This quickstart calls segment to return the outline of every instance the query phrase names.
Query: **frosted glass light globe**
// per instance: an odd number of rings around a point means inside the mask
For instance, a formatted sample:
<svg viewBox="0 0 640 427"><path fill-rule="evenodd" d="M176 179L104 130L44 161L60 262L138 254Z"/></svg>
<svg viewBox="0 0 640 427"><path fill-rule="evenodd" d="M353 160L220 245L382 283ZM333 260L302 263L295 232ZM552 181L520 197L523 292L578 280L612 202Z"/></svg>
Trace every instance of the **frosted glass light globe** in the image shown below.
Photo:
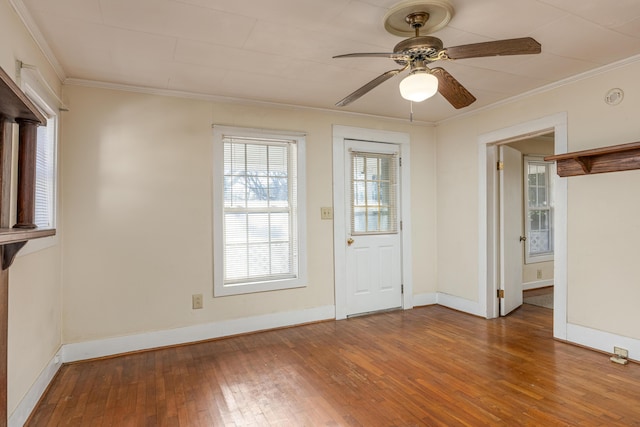
<svg viewBox="0 0 640 427"><path fill-rule="evenodd" d="M405 99L415 102L421 102L435 95L438 89L438 79L433 75L426 72L415 72L404 78L399 85L401 96Z"/></svg>

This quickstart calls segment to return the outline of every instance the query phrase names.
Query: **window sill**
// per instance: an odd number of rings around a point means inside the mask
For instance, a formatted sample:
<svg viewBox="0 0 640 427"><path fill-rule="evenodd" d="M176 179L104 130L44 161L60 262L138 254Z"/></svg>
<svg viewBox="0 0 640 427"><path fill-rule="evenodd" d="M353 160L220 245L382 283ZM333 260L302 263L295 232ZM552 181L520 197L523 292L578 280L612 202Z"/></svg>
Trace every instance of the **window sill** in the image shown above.
<svg viewBox="0 0 640 427"><path fill-rule="evenodd" d="M554 261L554 255L552 254L550 255L545 255L533 257L528 257L525 262L525 264L529 265L530 264L534 264L546 262Z"/></svg>
<svg viewBox="0 0 640 427"><path fill-rule="evenodd" d="M299 278L297 279L292 279L280 280L230 285L223 285L221 286L217 284L214 287L214 297L220 297L253 293L272 291L306 287L306 282Z"/></svg>

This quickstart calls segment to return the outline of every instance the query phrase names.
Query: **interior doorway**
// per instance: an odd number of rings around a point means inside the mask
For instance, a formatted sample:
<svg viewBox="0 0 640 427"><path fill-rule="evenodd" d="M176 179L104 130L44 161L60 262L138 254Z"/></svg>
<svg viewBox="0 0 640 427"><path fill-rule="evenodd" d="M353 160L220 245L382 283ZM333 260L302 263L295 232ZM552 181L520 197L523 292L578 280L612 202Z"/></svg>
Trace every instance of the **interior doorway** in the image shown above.
<svg viewBox="0 0 640 427"><path fill-rule="evenodd" d="M545 161L544 157L551 155L555 152L554 133L550 131L539 135L527 136L521 139L496 143L499 159L498 176L499 194L498 225L500 256L499 295L500 316L505 316L525 303L553 309L554 235L555 228L554 219L554 183L556 179L555 163Z"/></svg>
<svg viewBox="0 0 640 427"><path fill-rule="evenodd" d="M478 160L479 164L478 187L480 197L479 202L479 237L478 242L479 276L478 289L480 306L486 308L486 318L499 318L500 310L498 294L501 269L500 259L499 208L499 185L496 170L498 159L497 147L501 144L506 144L527 138L543 135L553 132L554 138L554 154L564 154L568 150L567 115L564 111L479 135L478 142ZM554 249L553 282L554 286L553 322L554 338L567 340L567 180L556 176L554 178L554 194L555 198L554 221L555 230L553 235Z"/></svg>

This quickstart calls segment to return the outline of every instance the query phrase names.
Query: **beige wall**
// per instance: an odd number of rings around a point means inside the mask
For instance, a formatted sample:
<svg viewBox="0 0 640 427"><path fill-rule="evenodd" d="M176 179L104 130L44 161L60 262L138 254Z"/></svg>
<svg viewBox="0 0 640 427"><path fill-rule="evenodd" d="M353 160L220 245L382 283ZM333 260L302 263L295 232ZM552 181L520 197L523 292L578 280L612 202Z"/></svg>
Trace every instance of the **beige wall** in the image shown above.
<svg viewBox="0 0 640 427"><path fill-rule="evenodd" d="M474 301L478 299L478 135L559 112L568 112L569 151L638 141L637 113L640 109L640 64L636 63L503 106L443 123L434 129L402 122L308 110L226 104L73 86L64 87L70 111L63 116L61 155L63 215L58 226L63 244L17 258L10 275L9 342L9 412L13 410L62 344L175 328L249 316L333 305L332 222L320 220L319 207L332 205L331 125L335 124L407 132L411 135L412 167L413 277L415 295L441 292ZM307 163L309 287L298 289L221 298L212 298L211 159L211 123L307 132ZM639 170L587 177L569 178L568 247L568 321L578 325L639 339L640 313L635 309L640 293L635 266L640 229L636 224L640 203L635 190L640 184ZM38 66L50 85L57 91L61 84L6 0L0 2L0 66L14 76L16 59ZM613 108L603 103L604 93L613 86L624 89L625 102ZM194 292L205 295L204 310L191 311L189 298Z"/></svg>
<svg viewBox="0 0 640 427"><path fill-rule="evenodd" d="M12 413L60 347L61 343L61 270L59 245L26 255L18 256L10 270L9 302L8 375L8 412ZM38 49L8 1L4 0L0 2L0 65L12 78L16 78L16 61L20 60L31 65L36 65L52 87L58 90L61 85L52 69Z"/></svg>
<svg viewBox="0 0 640 427"><path fill-rule="evenodd" d="M64 343L70 343L280 312L301 310L334 304L332 221L320 221L320 207L332 205L332 124L406 132L410 133L412 154L413 254L414 293L435 293L435 146L432 129L403 122L302 110L227 104L67 85L65 93L70 111L64 115L64 198L65 203L64 274ZM309 283L305 288L217 298L212 297L212 123L228 125L307 132L307 203ZM204 294L204 310L191 310L191 296L194 292Z"/></svg>
<svg viewBox="0 0 640 427"><path fill-rule="evenodd" d="M545 281L554 279L554 261L547 261L545 262L540 262L527 264L523 264L523 284L534 284L534 282ZM552 284L545 284L542 286L549 286ZM540 271L540 277L538 277L538 271ZM531 287L527 287L526 289L533 288Z"/></svg>
<svg viewBox="0 0 640 427"><path fill-rule="evenodd" d="M638 141L637 113L640 109L640 84L637 77L640 72L640 63L636 62L559 88L471 116L450 121L437 126L438 198L438 290L477 302L478 272L478 136L484 134L560 112L568 114L568 149L572 151ZM640 171L629 171L585 177L568 178L568 321L574 324L638 339L640 315L634 305L640 298L640 288L634 260L639 254L637 242L640 238L640 228L637 224L637 215L640 210L640 199L635 195L640 185ZM621 87L625 92L625 100L615 108L604 103L604 94L612 87Z"/></svg>

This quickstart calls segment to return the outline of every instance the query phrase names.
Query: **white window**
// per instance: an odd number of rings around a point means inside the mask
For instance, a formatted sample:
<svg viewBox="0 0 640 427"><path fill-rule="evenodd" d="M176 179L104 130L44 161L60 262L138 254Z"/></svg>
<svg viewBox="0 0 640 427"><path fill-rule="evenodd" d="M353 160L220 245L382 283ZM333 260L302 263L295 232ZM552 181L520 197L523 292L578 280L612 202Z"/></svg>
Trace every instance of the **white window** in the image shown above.
<svg viewBox="0 0 640 427"><path fill-rule="evenodd" d="M554 248L554 221L553 178L555 171L555 162L545 162L542 157L530 156L524 156L525 218L526 244L525 259L526 264L553 260Z"/></svg>
<svg viewBox="0 0 640 427"><path fill-rule="evenodd" d="M247 129L214 126L214 296L221 296L306 286L306 261L304 177L304 136L300 134L274 133Z"/></svg>
<svg viewBox="0 0 640 427"><path fill-rule="evenodd" d="M59 100L35 68L21 68L20 77L20 83L23 91L47 119L46 123L37 128L37 140L35 198L35 224L41 229L49 229L56 228L57 214L57 153ZM57 244L57 236L47 238L31 240L20 254L23 255Z"/></svg>

